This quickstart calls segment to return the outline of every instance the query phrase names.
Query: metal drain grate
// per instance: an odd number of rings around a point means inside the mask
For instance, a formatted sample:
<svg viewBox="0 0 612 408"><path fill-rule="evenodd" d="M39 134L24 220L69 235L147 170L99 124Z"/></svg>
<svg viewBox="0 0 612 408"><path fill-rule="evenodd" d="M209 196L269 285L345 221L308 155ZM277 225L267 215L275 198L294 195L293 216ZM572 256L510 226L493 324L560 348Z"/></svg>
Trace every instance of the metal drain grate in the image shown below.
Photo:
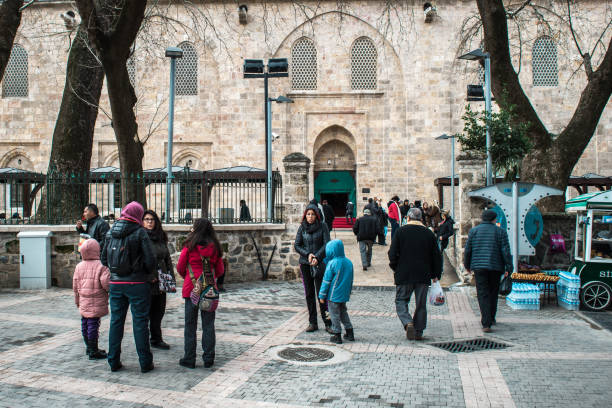
<svg viewBox="0 0 612 408"><path fill-rule="evenodd" d="M489 350L503 349L511 346L507 344L498 342L485 338L477 338L468 340L438 343L431 343L430 345L434 346L452 353L472 352L476 351Z"/></svg>
<svg viewBox="0 0 612 408"><path fill-rule="evenodd" d="M312 347L290 347L285 349L278 352L278 356L284 359L293 361L306 362L317 362L326 361L334 357L334 352L324 349Z"/></svg>

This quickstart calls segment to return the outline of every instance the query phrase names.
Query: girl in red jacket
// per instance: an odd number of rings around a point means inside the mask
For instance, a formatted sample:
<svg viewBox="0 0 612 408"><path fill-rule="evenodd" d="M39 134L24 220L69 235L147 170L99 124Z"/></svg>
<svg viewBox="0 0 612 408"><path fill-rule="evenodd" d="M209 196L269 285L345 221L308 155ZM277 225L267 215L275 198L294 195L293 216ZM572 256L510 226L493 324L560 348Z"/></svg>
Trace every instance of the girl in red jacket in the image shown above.
<svg viewBox="0 0 612 408"><path fill-rule="evenodd" d="M190 296L193 286L188 269L189 264L196 280L202 275L203 271L202 257L208 258L215 280L224 274L223 255L222 249L211 222L206 217L195 220L190 233L187 237L177 265L177 271L184 279L182 294L185 304L184 345L184 357L180 359L179 365L189 368L195 368L196 354L196 337L198 313L199 309L192 303ZM214 364L215 350L215 329L214 324L215 312L208 312L200 311L202 322L202 344L204 365L207 369Z"/></svg>
<svg viewBox="0 0 612 408"><path fill-rule="evenodd" d="M86 353L90 360L107 358L106 351L98 349L100 318L108 314L108 299L110 275L109 269L101 264L100 257L100 247L96 239L87 239L80 248L82 260L76 267L73 277L73 287L75 298L75 302L82 316L82 333L86 348Z"/></svg>

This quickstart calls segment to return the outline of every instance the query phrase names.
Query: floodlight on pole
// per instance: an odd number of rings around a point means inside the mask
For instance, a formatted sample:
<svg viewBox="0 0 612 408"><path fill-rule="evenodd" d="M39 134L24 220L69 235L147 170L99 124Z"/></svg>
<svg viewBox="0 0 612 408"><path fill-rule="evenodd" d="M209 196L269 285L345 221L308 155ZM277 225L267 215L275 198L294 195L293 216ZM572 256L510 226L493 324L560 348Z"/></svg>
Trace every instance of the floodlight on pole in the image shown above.
<svg viewBox="0 0 612 408"><path fill-rule="evenodd" d="M263 60L259 59L245 59L243 65L243 78L264 78L264 106L265 128L266 152L267 193L267 214L268 222L273 222L272 179L271 148L272 144L271 129L271 110L270 103L272 100L268 96L268 78L288 77L288 60L285 58L273 58L268 60L267 70ZM285 97L280 97L273 100L278 103L291 103L293 101Z"/></svg>
<svg viewBox="0 0 612 408"><path fill-rule="evenodd" d="M491 88L490 55L488 52L484 52L479 48L463 55L457 58L462 60L477 61L484 60L485 72L484 96L485 104L485 113L487 121L486 126L486 185L488 186L492 184L492 160L490 150L491 152L491 141L489 123L491 116ZM470 90L468 86L468 100Z"/></svg>
<svg viewBox="0 0 612 408"><path fill-rule="evenodd" d="M455 143L456 135L451 135L443 134L436 137L435 140L445 140L452 139L451 148L451 216L454 220L455 214L455 199L454 195L455 191Z"/></svg>
<svg viewBox="0 0 612 408"><path fill-rule="evenodd" d="M176 69L176 58L183 58L183 49L176 47L168 47L165 51L165 56L170 58L170 78L169 101L168 137L167 156L167 169L166 192L166 223L170 223L171 194L172 182L173 178L172 167L173 132L174 110L175 85Z"/></svg>

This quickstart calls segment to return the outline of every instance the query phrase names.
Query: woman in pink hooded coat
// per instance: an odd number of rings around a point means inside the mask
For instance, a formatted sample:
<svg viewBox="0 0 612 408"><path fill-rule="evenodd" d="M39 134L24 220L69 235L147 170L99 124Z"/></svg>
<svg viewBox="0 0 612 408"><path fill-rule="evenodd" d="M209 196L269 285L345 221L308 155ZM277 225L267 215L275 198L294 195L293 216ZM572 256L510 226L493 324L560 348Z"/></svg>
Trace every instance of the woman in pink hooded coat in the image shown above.
<svg viewBox="0 0 612 408"><path fill-rule="evenodd" d="M76 267L73 278L73 288L75 296L75 302L82 316L82 334L86 347L86 352L90 360L107 358L106 351L98 349L100 318L109 313L108 300L110 273L108 268L102 265L100 261L100 247L96 239L88 239L82 245L80 249L82 260Z"/></svg>

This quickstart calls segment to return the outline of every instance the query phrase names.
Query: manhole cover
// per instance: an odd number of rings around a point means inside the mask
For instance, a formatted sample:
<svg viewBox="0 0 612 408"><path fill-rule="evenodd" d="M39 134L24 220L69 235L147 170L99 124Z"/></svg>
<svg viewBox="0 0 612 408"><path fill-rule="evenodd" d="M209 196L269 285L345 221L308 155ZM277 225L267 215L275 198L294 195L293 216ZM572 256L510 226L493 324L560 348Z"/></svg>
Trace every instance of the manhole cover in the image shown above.
<svg viewBox="0 0 612 408"><path fill-rule="evenodd" d="M310 347L291 347L285 349L278 352L278 356L284 359L292 361L305 362L320 362L329 360L333 358L334 354L332 351L320 348Z"/></svg>
<svg viewBox="0 0 612 408"><path fill-rule="evenodd" d="M475 338L477 339L472 339L460 341L437 343L431 343L432 346L454 353L470 352L486 350L503 349L511 346L507 344L498 342L485 338Z"/></svg>

